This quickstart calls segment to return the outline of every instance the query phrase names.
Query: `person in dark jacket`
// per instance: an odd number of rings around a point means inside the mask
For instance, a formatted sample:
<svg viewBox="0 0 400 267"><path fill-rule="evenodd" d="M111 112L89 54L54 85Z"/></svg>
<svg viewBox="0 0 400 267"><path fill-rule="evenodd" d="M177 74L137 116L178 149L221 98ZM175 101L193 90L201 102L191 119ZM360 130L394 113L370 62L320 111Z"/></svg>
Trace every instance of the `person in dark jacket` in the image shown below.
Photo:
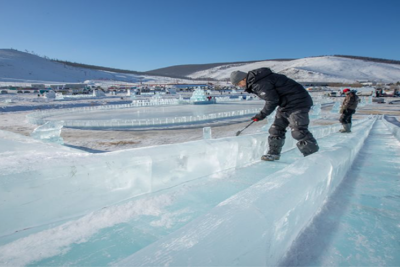
<svg viewBox="0 0 400 267"><path fill-rule="evenodd" d="M269 138L268 136L269 149L267 155L263 155L261 159L269 161L279 160L281 152L285 139L286 128L290 126L292 137L298 141L296 145L305 157L318 151L319 147L316 140L308 129L309 121L309 111L313 103L312 98L303 86L293 80L288 78L284 75L274 73L268 68L259 68L251 71L247 73L239 71L232 72L230 78L232 84L244 88L246 92L255 94L265 101L265 105L261 111L251 119L254 121L261 121L269 115L278 107L274 122L269 130Z"/></svg>
<svg viewBox="0 0 400 267"><path fill-rule="evenodd" d="M352 116L356 111L357 106L359 102L359 98L354 91L351 91L351 90L347 88L343 90L343 92L345 94L345 98L342 104L340 112L342 114L339 119L340 123L342 123L343 127L344 128L339 131L342 133L347 133L351 132L352 120Z"/></svg>

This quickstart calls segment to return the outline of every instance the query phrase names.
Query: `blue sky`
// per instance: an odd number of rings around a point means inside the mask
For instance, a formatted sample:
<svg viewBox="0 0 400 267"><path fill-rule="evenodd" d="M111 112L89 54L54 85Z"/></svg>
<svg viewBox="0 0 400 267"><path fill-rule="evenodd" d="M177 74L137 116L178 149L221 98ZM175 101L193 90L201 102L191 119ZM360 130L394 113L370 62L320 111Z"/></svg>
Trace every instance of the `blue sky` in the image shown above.
<svg viewBox="0 0 400 267"><path fill-rule="evenodd" d="M299 58L313 56L338 54L364 56L400 60L400 1L396 0L277 0L273 1L267 0L240 1L236 0L94 0L0 0L0 48L9 48L32 51L41 56L89 64L132 70L145 71L175 65L241 61L286 58Z"/></svg>

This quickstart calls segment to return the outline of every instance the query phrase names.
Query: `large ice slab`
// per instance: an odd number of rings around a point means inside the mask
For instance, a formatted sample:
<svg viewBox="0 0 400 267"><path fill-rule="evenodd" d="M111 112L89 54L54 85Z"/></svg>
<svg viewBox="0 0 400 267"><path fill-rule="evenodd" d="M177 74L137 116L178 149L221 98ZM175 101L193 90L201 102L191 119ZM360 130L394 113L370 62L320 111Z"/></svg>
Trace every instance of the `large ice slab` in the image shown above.
<svg viewBox="0 0 400 267"><path fill-rule="evenodd" d="M171 187L188 181L215 174L222 171L243 167L259 160L268 148L266 133L219 139L202 140L178 144L143 148L99 154L83 154L60 153L53 150L51 155L42 154L41 144L28 154L18 155L18 161L6 154L1 155L0 167L2 171L0 175L0 182L4 185L0 189L0 213L7 214L13 214L17 217L6 216L0 226L0 235L26 228L78 215L139 195ZM339 130L340 124L313 128L312 132L316 138L323 137ZM296 141L288 135L283 151L296 147ZM30 210L40 210L44 207L49 207L45 210L31 215ZM368 119L356 123L368 123ZM25 218L20 220L14 218Z"/></svg>
<svg viewBox="0 0 400 267"><path fill-rule="evenodd" d="M54 143L63 144L63 139L61 136L61 131L63 127L63 121L49 121L42 125L35 128L31 135L33 138L46 142Z"/></svg>
<svg viewBox="0 0 400 267"><path fill-rule="evenodd" d="M295 242L281 266L400 266L400 244L396 237L400 236L400 230L399 226L400 216L399 180L400 174L400 142L389 132L384 124L384 120L377 120L345 178L324 207L321 213L316 216L309 228L305 230Z"/></svg>
<svg viewBox="0 0 400 267"><path fill-rule="evenodd" d="M50 265L57 266L67 265L92 266L106 265L128 256L167 235L200 216L231 196L285 167L302 157L301 153L296 149L284 153L280 161L268 163L259 161L243 168L235 169L229 169L163 190L124 201L98 209L92 212L57 223L36 227L5 236L0 238L0 263L7 263L15 266L31 264L42 266ZM329 149L364 130L364 124L354 126L352 135L333 134L325 138L320 138L319 143L322 151Z"/></svg>
<svg viewBox="0 0 400 267"><path fill-rule="evenodd" d="M366 127L351 138L324 152L315 154L295 162L290 166L270 177L264 179L220 204L210 212L187 225L165 238L141 250L129 257L114 264L119 266L277 266L280 262L302 230L306 228L341 181L350 167L374 123L372 119Z"/></svg>

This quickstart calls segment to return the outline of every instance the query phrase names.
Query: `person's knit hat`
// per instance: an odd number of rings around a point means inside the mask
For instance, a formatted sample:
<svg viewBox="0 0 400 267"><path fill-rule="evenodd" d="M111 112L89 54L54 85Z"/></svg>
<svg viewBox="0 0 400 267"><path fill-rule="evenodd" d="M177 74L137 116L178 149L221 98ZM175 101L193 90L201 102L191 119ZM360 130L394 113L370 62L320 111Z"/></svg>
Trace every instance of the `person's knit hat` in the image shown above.
<svg viewBox="0 0 400 267"><path fill-rule="evenodd" d="M247 73L240 71L233 71L230 76L230 80L233 85L237 85L240 81L247 77Z"/></svg>
<svg viewBox="0 0 400 267"><path fill-rule="evenodd" d="M350 89L346 88L343 90L343 93L346 93L350 91Z"/></svg>

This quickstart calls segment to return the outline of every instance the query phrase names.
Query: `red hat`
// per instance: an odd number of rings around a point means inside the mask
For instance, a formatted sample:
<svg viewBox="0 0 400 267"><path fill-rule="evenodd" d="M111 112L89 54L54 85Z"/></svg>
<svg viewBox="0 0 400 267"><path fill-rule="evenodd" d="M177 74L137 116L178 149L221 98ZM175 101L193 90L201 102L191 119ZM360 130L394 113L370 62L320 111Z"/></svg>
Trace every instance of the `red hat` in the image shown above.
<svg viewBox="0 0 400 267"><path fill-rule="evenodd" d="M343 91L343 93L349 92L351 90L347 88L346 87Z"/></svg>

